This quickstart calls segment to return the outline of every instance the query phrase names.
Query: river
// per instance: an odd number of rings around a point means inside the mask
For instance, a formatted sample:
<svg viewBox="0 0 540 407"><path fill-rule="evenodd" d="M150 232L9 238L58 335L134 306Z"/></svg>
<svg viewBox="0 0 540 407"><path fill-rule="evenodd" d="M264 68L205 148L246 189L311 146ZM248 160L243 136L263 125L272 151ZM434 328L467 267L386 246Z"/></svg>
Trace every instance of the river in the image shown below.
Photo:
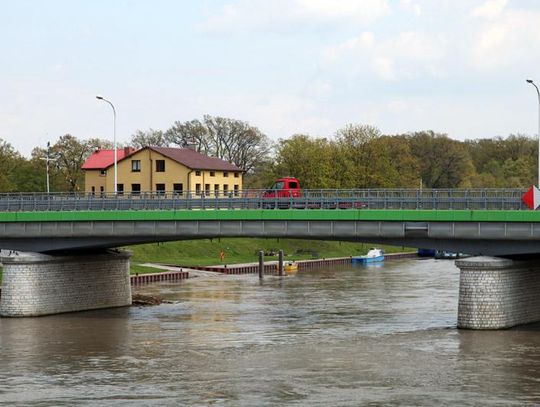
<svg viewBox="0 0 540 407"><path fill-rule="evenodd" d="M154 405L177 406L327 406L396 405L540 405L540 323L502 331L473 331L456 329L459 272L452 261L405 259L388 262L381 266L344 267L305 271L284 278L266 277L261 283L255 275L194 278L174 284L155 284L136 289L140 293L161 295L173 303L152 307L136 307L84 312L36 318L0 319L0 405L4 406L141 406Z"/></svg>

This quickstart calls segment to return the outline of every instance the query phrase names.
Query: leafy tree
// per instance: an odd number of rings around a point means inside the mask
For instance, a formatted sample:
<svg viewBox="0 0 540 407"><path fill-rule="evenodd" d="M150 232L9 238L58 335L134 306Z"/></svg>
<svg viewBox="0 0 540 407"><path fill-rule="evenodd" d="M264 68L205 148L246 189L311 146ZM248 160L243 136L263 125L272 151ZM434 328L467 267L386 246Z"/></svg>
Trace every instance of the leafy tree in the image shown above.
<svg viewBox="0 0 540 407"><path fill-rule="evenodd" d="M397 136L384 136L376 141L376 145L385 145L379 147L382 151L384 147L386 164L385 162L386 172L384 182L384 186L388 188L415 188L419 186L420 178L420 164L418 159L412 155L411 150L406 138Z"/></svg>
<svg viewBox="0 0 540 407"><path fill-rule="evenodd" d="M380 130L375 127L367 125L355 125L349 124L335 133L336 140L339 151L337 165L340 170L342 180L341 185L346 188L367 188L379 186L375 179L376 173L380 171L377 158L381 151L377 151L374 141L381 136Z"/></svg>
<svg viewBox="0 0 540 407"><path fill-rule="evenodd" d="M420 164L420 172L424 187L432 188L448 188L467 187L471 185L471 179L474 175L475 171L473 163L469 153L465 145L458 141L450 139L446 134L439 134L432 131L423 131L410 134L408 138L412 154L415 156Z"/></svg>
<svg viewBox="0 0 540 407"><path fill-rule="evenodd" d="M534 183L536 178L537 170L537 163L536 159L538 150L538 144L537 139L518 134L517 135L511 134L508 138L497 137L489 139L466 140L465 144L470 153L477 171L478 175L473 182L474 185L480 187L525 187Z"/></svg>
<svg viewBox="0 0 540 407"><path fill-rule="evenodd" d="M75 192L81 190L84 182L84 173L81 167L84 162L95 148L94 143L87 141L80 141L75 137L67 133L59 139L51 148L51 154L56 163L56 167L63 178L68 191Z"/></svg>
<svg viewBox="0 0 540 407"><path fill-rule="evenodd" d="M24 158L15 150L11 144L1 139L0 140L0 192L14 192L19 191L16 181L16 175L19 168L24 161Z"/></svg>
<svg viewBox="0 0 540 407"><path fill-rule="evenodd" d="M280 140L277 150L276 159L276 164L274 168L274 177L291 176L295 176L301 181L304 188L336 188L336 181L333 161L335 148L327 139L321 138L312 138L307 135L294 135L288 139Z"/></svg>

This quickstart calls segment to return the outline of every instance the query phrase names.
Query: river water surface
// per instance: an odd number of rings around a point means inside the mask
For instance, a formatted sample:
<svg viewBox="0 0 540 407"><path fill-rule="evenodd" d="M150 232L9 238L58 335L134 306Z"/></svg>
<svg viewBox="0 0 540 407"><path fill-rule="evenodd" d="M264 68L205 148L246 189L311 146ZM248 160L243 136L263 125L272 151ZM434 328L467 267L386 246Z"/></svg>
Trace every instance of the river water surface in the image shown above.
<svg viewBox="0 0 540 407"><path fill-rule="evenodd" d="M81 405L144 406L148 405L229 406L493 405L540 405L540 323L502 331L472 331L456 329L459 274L452 261L411 259L388 262L380 267L367 266L331 268L301 272L284 278L268 277L262 282L255 276L225 276L193 279L174 284L149 285L136 290L144 294L159 294L174 303L144 308L136 307L75 313L38 318L0 319L0 406L62 406Z"/></svg>

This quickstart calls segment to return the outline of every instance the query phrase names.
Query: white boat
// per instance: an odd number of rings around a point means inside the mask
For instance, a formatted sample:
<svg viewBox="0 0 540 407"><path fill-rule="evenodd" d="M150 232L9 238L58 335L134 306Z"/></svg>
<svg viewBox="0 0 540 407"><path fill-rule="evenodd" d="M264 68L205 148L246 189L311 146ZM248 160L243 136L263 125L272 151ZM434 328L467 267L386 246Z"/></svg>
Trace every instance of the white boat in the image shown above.
<svg viewBox="0 0 540 407"><path fill-rule="evenodd" d="M367 254L362 256L353 256L352 258L352 262L355 263L366 263L379 262L384 261L384 252L382 249L374 248L370 248Z"/></svg>

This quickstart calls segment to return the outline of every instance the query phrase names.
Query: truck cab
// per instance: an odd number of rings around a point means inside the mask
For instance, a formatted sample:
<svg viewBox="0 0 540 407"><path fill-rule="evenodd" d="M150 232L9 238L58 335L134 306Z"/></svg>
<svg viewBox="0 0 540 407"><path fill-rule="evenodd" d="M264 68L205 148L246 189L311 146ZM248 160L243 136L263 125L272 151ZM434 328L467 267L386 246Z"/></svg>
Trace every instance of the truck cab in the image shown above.
<svg viewBox="0 0 540 407"><path fill-rule="evenodd" d="M263 197L266 198L279 198L298 197L302 197L302 192L299 180L294 177L284 177L276 180L272 186L264 192Z"/></svg>

